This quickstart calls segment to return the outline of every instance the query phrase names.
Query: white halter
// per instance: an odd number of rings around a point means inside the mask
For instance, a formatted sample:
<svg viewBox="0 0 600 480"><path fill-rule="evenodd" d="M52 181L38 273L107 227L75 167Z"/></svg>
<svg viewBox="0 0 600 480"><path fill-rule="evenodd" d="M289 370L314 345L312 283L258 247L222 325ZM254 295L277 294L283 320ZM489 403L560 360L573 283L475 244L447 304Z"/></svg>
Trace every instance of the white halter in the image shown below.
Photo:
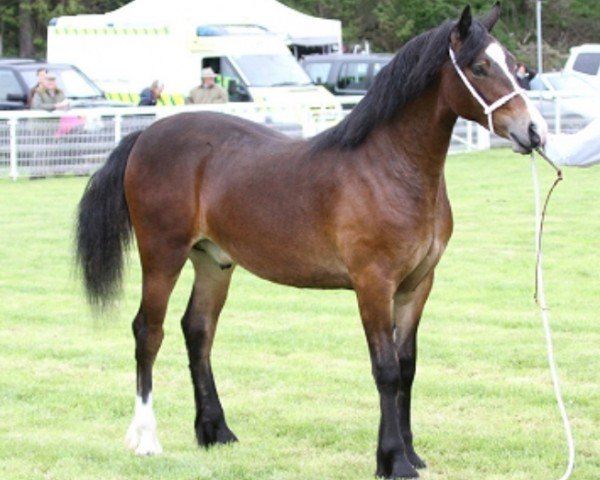
<svg viewBox="0 0 600 480"><path fill-rule="evenodd" d="M495 133L493 125L492 115L494 111L502 106L514 97L519 95L526 99L524 90L515 86L516 85L512 81L514 90L494 102L490 105L488 105L475 89L457 63L455 55L451 47L450 46L449 51L450 58L456 71L461 79L472 95L482 107L488 119L489 132Z"/></svg>

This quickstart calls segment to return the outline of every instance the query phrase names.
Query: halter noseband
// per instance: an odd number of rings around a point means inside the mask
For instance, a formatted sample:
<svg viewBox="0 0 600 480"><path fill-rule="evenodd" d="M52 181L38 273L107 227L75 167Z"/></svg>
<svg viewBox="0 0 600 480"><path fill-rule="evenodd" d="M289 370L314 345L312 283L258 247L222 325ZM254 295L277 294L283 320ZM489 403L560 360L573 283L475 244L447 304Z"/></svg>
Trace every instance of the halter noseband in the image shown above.
<svg viewBox="0 0 600 480"><path fill-rule="evenodd" d="M524 90L515 86L513 91L505 95L489 105L487 103L475 89L457 63L455 55L451 47L449 47L449 56L456 71L461 79L472 95L482 107L488 119L489 132L495 133L493 125L492 115L494 111L502 106L514 97L519 95L525 98Z"/></svg>

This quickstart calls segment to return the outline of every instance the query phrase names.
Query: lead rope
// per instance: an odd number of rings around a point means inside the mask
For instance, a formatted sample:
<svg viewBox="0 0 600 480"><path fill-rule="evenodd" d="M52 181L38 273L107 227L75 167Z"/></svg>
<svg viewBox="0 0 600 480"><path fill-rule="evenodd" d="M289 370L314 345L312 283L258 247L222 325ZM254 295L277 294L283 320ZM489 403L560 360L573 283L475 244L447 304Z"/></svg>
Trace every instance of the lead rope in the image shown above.
<svg viewBox="0 0 600 480"><path fill-rule="evenodd" d="M546 197L543 208L540 208L539 183L534 154L531 154L532 175L534 187L536 218L536 251L535 292L534 297L539 307L545 332L548 360L555 395L563 423L569 451L568 464L565 472L559 480L566 480L570 478L574 467L575 450L571 428L562 397L554 354L549 320L545 297L542 269L542 237L544 220L550 197L556 186L562 179L562 171L538 148L537 153L543 158L555 169L557 176ZM473 86L459 66L452 48L449 46L449 56L457 73L471 94L483 109L485 115L487 116L489 131L494 134L492 114L497 109L519 94L526 101L528 101L524 91L515 85L513 91L502 97L489 105L481 96Z"/></svg>
<svg viewBox="0 0 600 480"><path fill-rule="evenodd" d="M536 255L535 284L535 291L534 298L539 307L545 334L548 361L554 392L563 424L568 448L568 463L565 471L560 480L565 480L569 479L574 469L575 449L572 431L562 396L553 348L548 309L546 303L543 278L542 257L542 236L546 212L550 197L555 188L562 179L562 172L540 149L536 149L537 153L543 158L556 170L557 176L549 190L542 208L540 208L540 193L538 176L534 153L531 153L531 163L535 205L535 233Z"/></svg>
<svg viewBox="0 0 600 480"><path fill-rule="evenodd" d="M535 204L536 249L535 292L534 297L539 307L545 332L548 361L555 395L563 423L569 451L567 467L564 474L559 480L566 480L570 478L574 467L575 450L571 428L562 397L553 349L553 345L548 314L545 297L542 267L542 237L544 220L550 197L556 186L562 179L562 171L538 148L537 153L543 158L555 169L557 176L547 195L542 210L540 206L539 183L535 161L534 153L531 154L532 176L534 188ZM494 134L493 120L492 115L494 111L516 96L521 96L527 103L527 98L523 90L518 88L513 81L514 90L489 105L476 90L459 66L452 48L449 46L449 56L456 72L474 98L482 107L485 115L487 116L489 131Z"/></svg>

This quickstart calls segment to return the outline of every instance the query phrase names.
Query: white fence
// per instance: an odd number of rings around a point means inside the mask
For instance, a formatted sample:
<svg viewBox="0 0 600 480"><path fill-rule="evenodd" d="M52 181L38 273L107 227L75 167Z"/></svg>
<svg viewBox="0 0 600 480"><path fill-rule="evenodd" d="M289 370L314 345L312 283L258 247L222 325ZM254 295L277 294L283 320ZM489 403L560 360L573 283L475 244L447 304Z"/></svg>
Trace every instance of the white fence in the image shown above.
<svg viewBox="0 0 600 480"><path fill-rule="evenodd" d="M42 177L54 175L88 175L103 164L108 154L123 136L133 131L145 128L157 119L184 111L209 110L225 112L270 126L293 137L309 137L338 123L348 110L336 109L313 109L290 106L267 108L250 103L230 103L222 105L203 105L180 107L143 107L100 109L73 109L60 114L35 111L0 112L0 177L9 177L15 180L20 177ZM451 153L486 149L498 145L506 145L505 141L494 136L491 140L488 131L473 123L460 119L454 129L450 149ZM555 102L555 113L549 118L551 127L571 131L582 127L585 122L576 116L561 116L560 102ZM345 99L343 103L348 104L359 99Z"/></svg>
<svg viewBox="0 0 600 480"><path fill-rule="evenodd" d="M82 175L91 173L104 163L108 154L122 137L131 132L145 128L158 119L184 111L204 110L223 111L267 125L293 137L304 137L312 135L339 122L342 110L322 109L303 109L282 107L275 109L259 107L250 103L230 103L232 104L182 107L152 107L73 109L63 113L35 111L0 112L0 177L10 176L13 180L21 176L34 177L67 174Z"/></svg>

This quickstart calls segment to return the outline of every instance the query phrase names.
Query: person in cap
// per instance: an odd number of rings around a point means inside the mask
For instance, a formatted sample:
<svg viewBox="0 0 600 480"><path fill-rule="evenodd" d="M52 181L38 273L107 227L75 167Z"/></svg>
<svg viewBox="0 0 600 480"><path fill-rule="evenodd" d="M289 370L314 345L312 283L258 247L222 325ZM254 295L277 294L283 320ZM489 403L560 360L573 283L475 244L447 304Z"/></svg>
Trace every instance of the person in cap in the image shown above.
<svg viewBox="0 0 600 480"><path fill-rule="evenodd" d="M216 75L212 68L208 67L202 69L201 75L202 77L202 84L192 89L186 99L186 104L226 103L229 100L227 91L215 82Z"/></svg>
<svg viewBox="0 0 600 480"><path fill-rule="evenodd" d="M164 84L158 80L154 80L150 86L142 90L140 94L140 98L138 106L155 106L160 98L164 88Z"/></svg>
<svg viewBox="0 0 600 480"><path fill-rule="evenodd" d="M52 111L57 110L67 110L69 107L69 103L65 96L64 92L57 86L55 74L47 73L41 80L41 84L35 91L32 98L31 105L31 109Z"/></svg>

